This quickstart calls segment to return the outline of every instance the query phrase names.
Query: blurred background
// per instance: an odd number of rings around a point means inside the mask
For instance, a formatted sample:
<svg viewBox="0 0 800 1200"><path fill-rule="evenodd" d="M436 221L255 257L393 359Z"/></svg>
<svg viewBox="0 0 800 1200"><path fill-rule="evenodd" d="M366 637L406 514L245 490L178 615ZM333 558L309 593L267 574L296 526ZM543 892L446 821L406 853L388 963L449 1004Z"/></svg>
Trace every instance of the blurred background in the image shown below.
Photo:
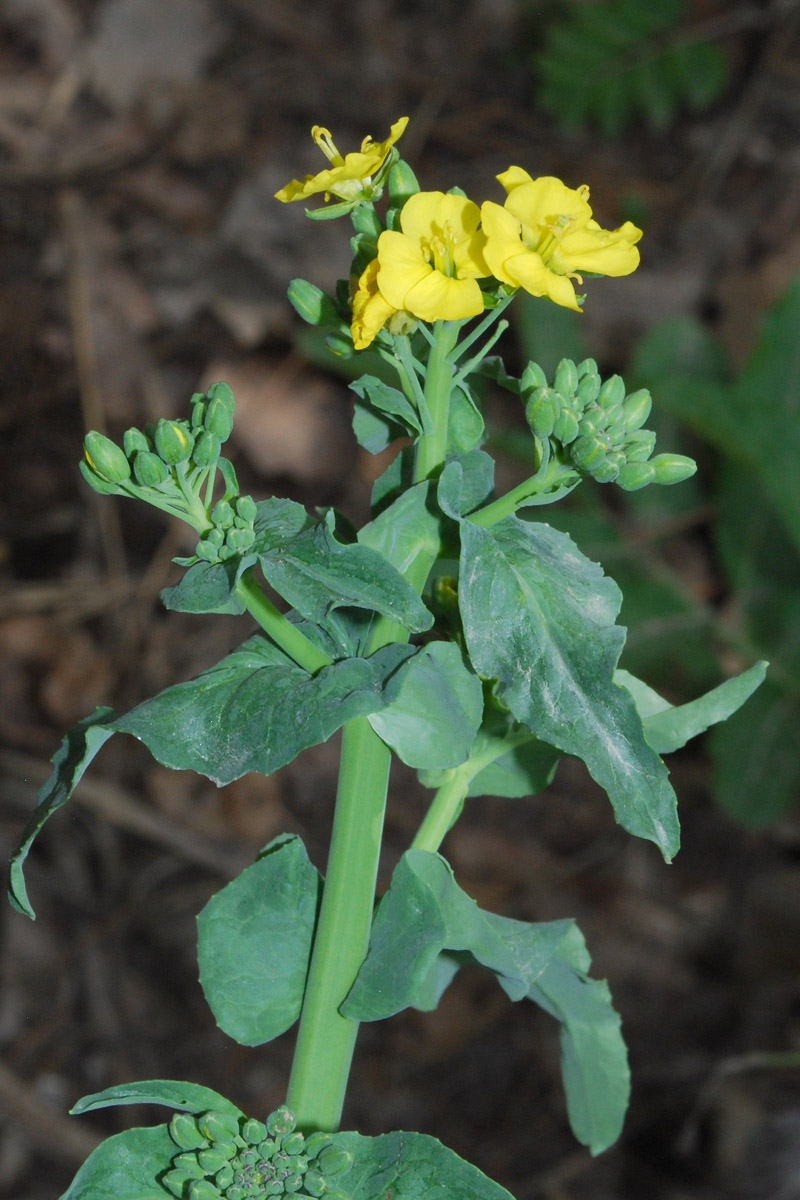
<svg viewBox="0 0 800 1200"><path fill-rule="evenodd" d="M641 269L628 279L591 281L582 317L539 301L518 300L503 349L510 367L588 356L653 394L660 449L694 454L701 468L692 482L633 495L589 484L548 514L623 586L629 642L622 664L680 702L765 656L773 662L767 683L730 723L669 759L684 826L684 848L672 866L616 828L607 802L577 762L564 761L549 792L523 801L475 799L444 847L460 882L485 907L526 920L575 916L622 1015L634 1076L632 1107L621 1143L595 1161L572 1140L563 1111L556 1026L536 1008L510 1005L487 975L463 971L434 1015L408 1014L362 1030L345 1125L369 1133L408 1127L436 1135L523 1200L800 1197L800 231L800 4L793 0L608 0L535 4L527 0L168 0L4 0L0 15L0 833L4 859L18 838L64 731L100 703L124 709L213 662L250 633L249 619L165 614L157 599L194 539L150 509L94 496L76 470L86 427L121 433L158 416L184 416L190 393L221 377L233 385L239 412L231 450L245 491L337 507L361 523L381 465L351 438L348 381L284 300L288 280L300 275L329 290L349 269L348 222L313 223L272 196L286 181L322 167L309 127L327 125L344 153L409 115L401 148L424 186L502 200L494 175L513 164L591 187L595 217L608 228L631 218L644 229ZM130 1124L164 1120L163 1109L108 1109L80 1119L64 1115L79 1096L131 1079L188 1078L216 1088L258 1117L283 1100L293 1036L247 1051L217 1032L196 981L194 914L278 832L297 831L322 869L335 787L336 744L313 749L267 781L250 775L224 789L160 767L130 738L108 744L68 808L49 824L28 862L36 925L5 908L0 914L0 1193L16 1200L52 1200L99 1138ZM520 406L490 387L482 397L504 484L528 475ZM393 774L383 882L424 812L425 795L410 770Z"/></svg>

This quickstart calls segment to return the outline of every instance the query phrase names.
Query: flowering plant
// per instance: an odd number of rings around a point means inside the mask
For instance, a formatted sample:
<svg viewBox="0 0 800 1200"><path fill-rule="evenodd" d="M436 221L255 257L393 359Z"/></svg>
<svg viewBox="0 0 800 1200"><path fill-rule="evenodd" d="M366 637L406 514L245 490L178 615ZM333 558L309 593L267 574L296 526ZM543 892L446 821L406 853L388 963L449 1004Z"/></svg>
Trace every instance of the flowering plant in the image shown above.
<svg viewBox="0 0 800 1200"><path fill-rule="evenodd" d="M371 454L402 445L373 488L371 520L356 532L331 509L313 518L297 502L241 496L234 467L221 453L234 425L234 397L222 381L191 398L189 417L127 431L121 447L94 431L86 436L83 476L98 492L139 498L189 522L198 539L179 582L162 593L167 608L188 613L250 613L260 629L219 664L120 715L99 708L67 736L11 864L10 902L31 917L23 862L40 827L65 802L99 748L116 732L132 734L169 768L197 770L222 785L250 771L268 774L341 728L341 762L325 880L293 833L274 839L248 868L210 899L198 917L199 980L219 1026L241 1045L261 1045L300 1022L285 1104L261 1121L201 1084L159 1080L116 1086L78 1101L76 1113L116 1104L155 1103L176 1110L170 1122L111 1136L88 1157L64 1200L212 1200L291 1195L357 1200L415 1197L433 1187L460 1197L499 1200L509 1193L429 1136L404 1132L368 1137L338 1130L358 1027L411 1006L431 1010L464 962L483 965L512 1000L531 1000L559 1022L568 1119L577 1139L597 1154L618 1138L630 1090L626 1051L607 983L590 978L586 943L572 920L527 923L483 910L461 889L440 849L447 834L472 796L526 797L547 787L562 753L579 757L607 794L616 819L631 835L651 840L669 862L679 845L676 799L661 757L738 708L763 678L764 663L677 708L617 665L626 632L617 623L619 589L567 537L536 517L535 508L565 497L587 477L628 490L686 479L696 464L681 455L654 453L649 391L628 393L619 375L602 380L595 362L562 359L551 381L533 361L515 378L491 352L506 325L502 315L520 288L574 309L579 272L624 276L637 268L640 231L629 223L607 232L593 219L587 192L512 167L500 177L507 201L476 204L459 191L423 193L394 145L406 126L402 118L385 141L342 158L325 129L312 133L333 165L277 193L282 202L322 194L325 216L349 214L355 230L352 274L332 296L302 279L291 283L289 296L300 317L325 330L333 353L356 361L366 350L370 370L354 382L354 434ZM497 495L475 383L483 375L517 396L530 431L531 475L511 491ZM392 756L414 769L431 794L429 808L375 910L375 885Z"/></svg>

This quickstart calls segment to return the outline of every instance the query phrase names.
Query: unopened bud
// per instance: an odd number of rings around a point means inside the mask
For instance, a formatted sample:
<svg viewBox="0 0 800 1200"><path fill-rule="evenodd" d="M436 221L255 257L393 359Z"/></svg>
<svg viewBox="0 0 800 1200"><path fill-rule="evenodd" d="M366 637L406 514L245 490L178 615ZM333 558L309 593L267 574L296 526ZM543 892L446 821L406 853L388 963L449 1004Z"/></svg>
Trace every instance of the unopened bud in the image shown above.
<svg viewBox="0 0 800 1200"><path fill-rule="evenodd" d="M577 467L582 470L593 474L593 468L606 460L606 447L600 438L589 436L580 436L572 444L570 450L570 456Z"/></svg>
<svg viewBox="0 0 800 1200"><path fill-rule="evenodd" d="M234 553L242 553L248 549L253 543L255 539L255 535L252 529L242 529L234 527L228 530L225 537L225 544Z"/></svg>
<svg viewBox="0 0 800 1200"><path fill-rule="evenodd" d="M681 482L695 474L697 466L694 460L687 456L666 453L655 456L648 465L652 467L655 473L655 482L664 486Z"/></svg>
<svg viewBox="0 0 800 1200"><path fill-rule="evenodd" d="M155 448L158 454L167 465L177 465L187 460L191 455L194 443L194 437L183 422L171 421L162 418L158 422L155 429L154 440Z"/></svg>
<svg viewBox="0 0 800 1200"><path fill-rule="evenodd" d="M156 454L148 450L143 450L136 454L133 460L133 469L135 478L142 487L156 488L168 478L169 472L162 459Z"/></svg>
<svg viewBox="0 0 800 1200"><path fill-rule="evenodd" d="M522 394L525 395L534 388L547 387L547 380L544 372L537 362L530 361L526 366L521 377L520 384Z"/></svg>
<svg viewBox="0 0 800 1200"><path fill-rule="evenodd" d="M293 307L302 320L315 327L340 324L334 300L318 287L303 279L294 279L290 284L288 290L288 298Z"/></svg>
<svg viewBox="0 0 800 1200"><path fill-rule="evenodd" d="M205 429L216 436L221 442L225 442L230 436L233 426L234 413L232 405L227 403L223 397L215 397L209 400L206 407L204 422Z"/></svg>
<svg viewBox="0 0 800 1200"><path fill-rule="evenodd" d="M136 428L132 427L126 431L123 437L123 447L125 455L130 459L140 451L148 451L152 450L152 446L143 432Z"/></svg>
<svg viewBox="0 0 800 1200"><path fill-rule="evenodd" d="M224 1192L233 1182L235 1174L233 1167L228 1162L214 1175L214 1182L217 1188Z"/></svg>
<svg viewBox="0 0 800 1200"><path fill-rule="evenodd" d="M130 465L124 451L108 438L96 431L89 431L84 440L84 454L88 467L102 479L114 484L124 483L131 475Z"/></svg>
<svg viewBox="0 0 800 1200"><path fill-rule="evenodd" d="M218 1148L216 1147L200 1150L197 1155L197 1161L204 1172L208 1175L215 1174L224 1166L228 1163L228 1158L220 1152Z"/></svg>
<svg viewBox="0 0 800 1200"><path fill-rule="evenodd" d="M257 1145L267 1138L267 1130L265 1124L252 1118L247 1120L242 1128L242 1136L250 1145Z"/></svg>
<svg viewBox="0 0 800 1200"><path fill-rule="evenodd" d="M203 424L203 420L206 404L206 397L204 393L194 393L191 398L190 402L191 406L191 426L193 430L197 429Z"/></svg>
<svg viewBox="0 0 800 1200"><path fill-rule="evenodd" d="M532 431L538 436L543 438L548 437L552 434L560 411L560 404L558 396L552 389L545 387L538 387L531 394L525 406L525 416Z"/></svg>
<svg viewBox="0 0 800 1200"><path fill-rule="evenodd" d="M296 1119L293 1113L285 1106L281 1106L268 1116L266 1124L268 1131L271 1135L283 1137L292 1132L296 1126Z"/></svg>
<svg viewBox="0 0 800 1200"><path fill-rule="evenodd" d="M586 358L576 365L579 378L581 380L584 376L597 374L598 368L596 360L592 358Z"/></svg>
<svg viewBox="0 0 800 1200"><path fill-rule="evenodd" d="M630 434L626 440L623 447L626 458L629 462L643 462L649 459L655 447L656 441L656 433L651 430L639 429Z"/></svg>
<svg viewBox="0 0 800 1200"><path fill-rule="evenodd" d="M202 1179L189 1184L188 1200L221 1200L221 1194L218 1188L208 1180Z"/></svg>
<svg viewBox="0 0 800 1200"><path fill-rule="evenodd" d="M160 1179L161 1184L170 1192L180 1200L185 1194L186 1185L196 1177L186 1171L179 1169L174 1169L167 1172Z"/></svg>
<svg viewBox="0 0 800 1200"><path fill-rule="evenodd" d="M313 1158L319 1154L325 1147L332 1144L332 1135L324 1131L318 1131L309 1135L306 1141L306 1154L309 1159Z"/></svg>
<svg viewBox="0 0 800 1200"><path fill-rule="evenodd" d="M322 1150L318 1158L319 1166L326 1176L338 1174L347 1169L352 1161L352 1154L348 1151L332 1145Z"/></svg>
<svg viewBox="0 0 800 1200"><path fill-rule="evenodd" d="M226 500L219 500L214 506L211 512L211 519L215 525L223 529L227 529L233 525L234 519L234 510L232 505Z"/></svg>
<svg viewBox="0 0 800 1200"><path fill-rule="evenodd" d="M210 467L218 460L221 450L221 442L219 437L213 432L206 430L201 432L195 443L192 455L193 462L201 468Z"/></svg>
<svg viewBox="0 0 800 1200"><path fill-rule="evenodd" d="M314 1197L321 1197L326 1191L327 1187L325 1179L319 1171L312 1168L305 1173L304 1180L304 1190Z"/></svg>
<svg viewBox="0 0 800 1200"><path fill-rule="evenodd" d="M252 523L255 519L258 513L256 504L249 495L238 497L235 504L237 515L247 522Z"/></svg>
<svg viewBox="0 0 800 1200"><path fill-rule="evenodd" d="M600 375L596 372L586 373L580 379L576 391L577 398L584 407L596 401L600 390L601 384Z"/></svg>
<svg viewBox="0 0 800 1200"><path fill-rule="evenodd" d="M554 436L565 446L568 445L577 438L579 430L578 418L567 408L562 408L556 420L553 432Z"/></svg>
<svg viewBox="0 0 800 1200"><path fill-rule="evenodd" d="M651 463L647 462L634 462L628 461L621 469L616 481L623 490L630 491L639 490L654 481L655 471Z"/></svg>
<svg viewBox="0 0 800 1200"><path fill-rule="evenodd" d="M420 191L420 187L415 175L411 168L403 159L399 159L391 166L388 177L388 190L389 206L394 207L402 207L409 198Z"/></svg>
<svg viewBox="0 0 800 1200"><path fill-rule="evenodd" d="M650 392L646 389L639 389L627 397L624 402L622 408L626 429L630 432L637 431L643 426L649 415L652 407L652 398Z"/></svg>
<svg viewBox="0 0 800 1200"><path fill-rule="evenodd" d="M187 1113L176 1113L170 1122L169 1133L173 1140L181 1149L186 1150L198 1149L206 1145L205 1138L199 1130L195 1119Z"/></svg>
<svg viewBox="0 0 800 1200"><path fill-rule="evenodd" d="M564 395L570 395L575 392L578 386L578 372L575 362L564 357L559 363L556 369L553 386L556 390Z"/></svg>
<svg viewBox="0 0 800 1200"><path fill-rule="evenodd" d="M609 408L614 405L621 404L625 398L625 386L621 376L614 374L602 384L597 397L597 403L604 408Z"/></svg>

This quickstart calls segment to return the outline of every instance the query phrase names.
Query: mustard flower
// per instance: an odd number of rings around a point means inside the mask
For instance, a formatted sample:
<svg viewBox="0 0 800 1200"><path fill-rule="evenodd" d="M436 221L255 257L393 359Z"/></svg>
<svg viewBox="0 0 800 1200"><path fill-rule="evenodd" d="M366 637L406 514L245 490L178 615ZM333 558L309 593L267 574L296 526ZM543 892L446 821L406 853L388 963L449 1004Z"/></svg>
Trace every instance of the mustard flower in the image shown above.
<svg viewBox="0 0 800 1200"><path fill-rule="evenodd" d="M482 228L486 238L485 259L497 279L514 288L522 287L532 295L546 297L558 304L580 311L572 280L582 283L581 270L600 275L619 276L630 274L639 264L639 252L635 247L643 233L629 221L614 231L604 230L592 217L588 187L584 185L573 191L555 177L532 178L521 168L512 167L497 177L508 193L504 207L490 201L484 202L481 210Z"/></svg>
<svg viewBox="0 0 800 1200"><path fill-rule="evenodd" d="M306 175L302 181L293 180L276 193L275 198L284 203L306 198L322 192L326 201L332 195L347 203L373 199L376 186L375 180L386 163L393 146L403 133L408 123L408 117L402 117L391 126L389 138L377 144L368 136L363 140L360 151L350 153L342 157L332 139L331 133L325 127L313 126L311 136L330 162L331 166L315 175Z"/></svg>
<svg viewBox="0 0 800 1200"><path fill-rule="evenodd" d="M377 334L394 314L395 310L382 296L377 286L378 258L370 262L360 277L352 302L352 316L351 331L355 350L361 350L369 346Z"/></svg>
<svg viewBox="0 0 800 1200"><path fill-rule="evenodd" d="M479 229L480 209L465 197L439 192L420 192L410 197L403 207L400 216L401 231L386 230L379 236L376 280L377 288L384 301L396 310L405 310L423 321L458 320L475 316L484 309L483 299L477 279L491 274L483 255L484 238Z"/></svg>

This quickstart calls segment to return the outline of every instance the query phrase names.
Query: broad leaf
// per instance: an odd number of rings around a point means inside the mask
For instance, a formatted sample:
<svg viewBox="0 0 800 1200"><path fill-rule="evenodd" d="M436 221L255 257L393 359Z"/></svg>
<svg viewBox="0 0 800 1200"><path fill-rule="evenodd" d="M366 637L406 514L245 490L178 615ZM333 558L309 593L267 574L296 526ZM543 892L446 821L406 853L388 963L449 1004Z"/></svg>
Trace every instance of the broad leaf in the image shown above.
<svg viewBox="0 0 800 1200"><path fill-rule="evenodd" d="M374 730L408 766L425 769L456 767L467 759L480 725L483 711L483 694L480 680L465 664L460 647L450 642L434 642L424 647L398 670L396 682L398 690L396 698L381 713L374 713L368 718Z"/></svg>
<svg viewBox="0 0 800 1200"><path fill-rule="evenodd" d="M447 455L461 455L470 452L480 445L485 433L485 423L471 390L465 383L453 389L450 404L447 435Z"/></svg>
<svg viewBox="0 0 800 1200"><path fill-rule="evenodd" d="M40 790L37 806L22 834L20 841L10 860L8 897L11 904L17 911L35 920L35 914L28 899L23 870L30 847L38 833L49 817L67 801L93 759L114 731L106 719L113 715L110 708L98 708L92 715L79 723L66 735L52 760L54 770Z"/></svg>
<svg viewBox="0 0 800 1200"><path fill-rule="evenodd" d="M201 986L219 1027L242 1045L260 1045L289 1029L299 1015L304 993L321 886L319 874L310 863L300 838L285 835L267 846L256 862L210 899L197 918L199 978Z"/></svg>
<svg viewBox="0 0 800 1200"><path fill-rule="evenodd" d="M440 545L440 517L430 509L430 485L425 481L406 490L376 517L361 529L358 535L359 543L378 553L406 578L412 573L415 561L419 558L429 561L436 556Z"/></svg>
<svg viewBox="0 0 800 1200"><path fill-rule="evenodd" d="M368 1138L352 1131L333 1135L333 1146L352 1155L352 1161L345 1171L332 1177L331 1188L338 1195L344 1195L350 1200L459 1200L512 1200L510 1193L430 1136L416 1133L395 1132Z"/></svg>
<svg viewBox="0 0 800 1200"><path fill-rule="evenodd" d="M724 810L745 826L756 828L768 826L796 807L800 790L800 755L798 751L798 731L800 727L800 700L794 690L785 690L771 680L767 680L742 711L710 733L709 743L714 763L713 777L715 797Z"/></svg>
<svg viewBox="0 0 800 1200"><path fill-rule="evenodd" d="M242 1116L241 1110L229 1100L210 1088L184 1081L160 1080L147 1080L108 1088L101 1092L82 1097L70 1110L72 1115L78 1115L101 1108L131 1104L146 1104L163 1105L179 1111L184 1111L197 1115L210 1110L227 1113L237 1117Z"/></svg>
<svg viewBox="0 0 800 1200"><path fill-rule="evenodd" d="M356 403L353 424L357 439L369 452L374 453L386 448L390 441L401 435L419 435L422 431L417 411L402 392L372 375L364 375L350 384L350 388L359 398ZM384 442L378 435L378 426L383 426L387 432L387 438ZM390 420L383 420L378 414L382 414Z"/></svg>
<svg viewBox="0 0 800 1200"><path fill-rule="evenodd" d="M234 559L224 563L198 562L189 567L176 585L162 589L161 599L167 610L195 613L219 613L239 615L245 611L245 606L234 593L235 585L248 562L242 559ZM251 554L249 561L254 561Z"/></svg>
<svg viewBox="0 0 800 1200"><path fill-rule="evenodd" d="M501 681L503 699L515 716L545 743L583 759L593 777L606 789L619 822L632 834L655 841L668 861L678 849L679 835L675 797L662 761L647 743L630 693L612 682L625 631L614 623L620 607L620 592L598 565L583 557L569 538L543 523L524 522L511 516L488 531L462 520L459 604L472 665L481 675Z"/></svg>
<svg viewBox="0 0 800 1200"><path fill-rule="evenodd" d="M169 1135L167 1124L149 1128L134 1128L107 1138L89 1155L60 1200L165 1200L165 1191L156 1178L169 1168L176 1152L176 1145Z"/></svg>
<svg viewBox="0 0 800 1200"><path fill-rule="evenodd" d="M743 705L765 678L768 663L761 661L739 675L725 681L698 699L678 706L673 706L644 684L626 671L615 671L615 680L631 692L643 724L645 736L649 745L660 754L670 753L682 747L692 738L704 732L711 726L725 721Z"/></svg>
<svg viewBox="0 0 800 1200"><path fill-rule="evenodd" d="M473 798L484 795L513 798L536 795L545 789L552 781L560 756L559 751L533 737L511 747L475 775L470 783L467 795Z"/></svg>

